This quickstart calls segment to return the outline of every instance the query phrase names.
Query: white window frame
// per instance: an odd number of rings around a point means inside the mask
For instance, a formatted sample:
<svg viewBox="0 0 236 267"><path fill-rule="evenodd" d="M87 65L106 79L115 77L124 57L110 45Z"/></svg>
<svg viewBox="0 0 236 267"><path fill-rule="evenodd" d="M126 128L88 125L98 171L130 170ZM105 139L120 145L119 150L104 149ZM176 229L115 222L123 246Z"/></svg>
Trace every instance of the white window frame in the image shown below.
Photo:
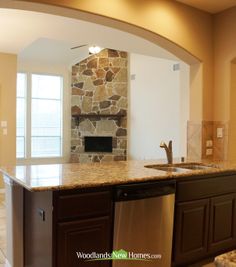
<svg viewBox="0 0 236 267"><path fill-rule="evenodd" d="M17 72L17 74L22 74L26 75L26 86L24 94L24 97L18 97L17 95L17 99L20 98L20 99L24 99L25 105L25 110L24 114L25 120L24 137L24 151L25 157L21 157L17 158L17 153L16 155L16 159L19 160L25 160L26 158L26 148L27 132L27 91L28 83L27 76L25 72ZM16 137L16 143L17 141L17 135ZM16 118L17 120L17 117Z"/></svg>
<svg viewBox="0 0 236 267"><path fill-rule="evenodd" d="M26 99L26 110L25 115L26 119L25 132L25 157L16 159L18 165L25 164L36 164L59 163L63 163L68 161L68 155L66 155L66 145L68 145L68 141L69 140L65 141L66 132L65 127L66 129L65 123L66 119L65 118L69 116L64 111L68 101L65 101L65 76L60 73L53 73L33 71L27 71L21 70L16 73L22 73L26 75L27 84L26 89L25 95ZM32 157L31 154L31 114L32 92L32 75L40 75L57 76L61 78L61 156L43 157Z"/></svg>

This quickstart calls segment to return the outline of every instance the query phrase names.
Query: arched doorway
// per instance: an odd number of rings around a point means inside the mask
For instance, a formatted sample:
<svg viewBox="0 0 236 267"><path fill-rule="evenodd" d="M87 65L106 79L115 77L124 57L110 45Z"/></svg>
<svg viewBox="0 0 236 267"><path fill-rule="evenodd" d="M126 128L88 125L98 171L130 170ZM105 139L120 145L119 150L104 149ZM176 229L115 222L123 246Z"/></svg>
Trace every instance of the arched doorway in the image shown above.
<svg viewBox="0 0 236 267"><path fill-rule="evenodd" d="M201 122L203 118L207 116L207 121L209 116L204 113L211 113L209 110L211 105L208 100L207 112L204 111L204 106L206 102L206 98L210 94L206 91L205 79L205 73L208 67L205 61L204 65L197 57L192 55L192 53L188 52L186 48L180 46L175 40L167 39L165 35L158 34L144 28L110 18L89 12L74 9L43 4L38 4L30 2L24 3L19 1L15 2L5 1L1 3L1 7L14 8L25 10L31 10L70 17L93 22L122 30L136 35L148 40L172 53L185 62L190 65L190 132L197 131L202 127ZM202 130L196 135L188 140L189 145L189 149L188 149L190 157L201 159L202 155ZM164 12L162 15L166 13L165 7L163 7ZM208 75L210 80L212 75ZM208 80L207 85L211 84ZM37 3L41 1L33 1ZM48 1L44 1L45 4Z"/></svg>

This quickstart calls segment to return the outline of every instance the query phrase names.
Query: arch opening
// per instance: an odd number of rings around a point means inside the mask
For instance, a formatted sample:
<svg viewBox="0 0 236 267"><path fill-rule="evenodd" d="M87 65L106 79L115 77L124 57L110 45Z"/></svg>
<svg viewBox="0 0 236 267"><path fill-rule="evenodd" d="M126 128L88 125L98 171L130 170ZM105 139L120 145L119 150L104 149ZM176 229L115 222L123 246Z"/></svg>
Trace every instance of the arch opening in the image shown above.
<svg viewBox="0 0 236 267"><path fill-rule="evenodd" d="M79 20L86 21L106 26L123 31L142 38L154 44L163 48L184 62L190 65L190 93L189 97L190 101L189 110L190 108L190 113L189 120L196 122L201 122L203 114L203 92L202 94L203 86L203 66L200 60L198 59L182 47L173 42L158 34L130 24L121 21L113 20L113 19L85 12L66 8L51 6L42 4L28 3L16 1L10 1L6 0L1 3L0 7L5 8L17 9L30 11L34 11L57 15L69 18L74 18ZM196 146L195 148L194 157L201 158L202 152L201 139L196 154ZM191 142L195 142L195 140L186 140L191 148Z"/></svg>

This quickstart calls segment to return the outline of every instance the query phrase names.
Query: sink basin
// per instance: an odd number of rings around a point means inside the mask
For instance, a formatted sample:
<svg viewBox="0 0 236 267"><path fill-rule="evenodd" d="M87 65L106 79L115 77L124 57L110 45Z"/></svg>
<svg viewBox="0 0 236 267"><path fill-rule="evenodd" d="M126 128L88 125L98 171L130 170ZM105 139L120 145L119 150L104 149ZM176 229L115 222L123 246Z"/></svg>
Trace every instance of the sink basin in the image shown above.
<svg viewBox="0 0 236 267"><path fill-rule="evenodd" d="M175 164L161 164L151 165L147 165L144 167L169 172L175 172L180 173L192 171L197 171L214 169L216 168L209 165L205 165L200 163L177 163Z"/></svg>
<svg viewBox="0 0 236 267"><path fill-rule="evenodd" d="M181 168L184 168L192 170L205 170L215 168L215 167L204 165L196 164L186 165L188 164L181 166Z"/></svg>
<svg viewBox="0 0 236 267"><path fill-rule="evenodd" d="M176 172L180 173L185 172L191 171L190 170L186 168L182 168L171 166L162 166L150 167L146 166L144 167L152 168L163 171L170 172Z"/></svg>

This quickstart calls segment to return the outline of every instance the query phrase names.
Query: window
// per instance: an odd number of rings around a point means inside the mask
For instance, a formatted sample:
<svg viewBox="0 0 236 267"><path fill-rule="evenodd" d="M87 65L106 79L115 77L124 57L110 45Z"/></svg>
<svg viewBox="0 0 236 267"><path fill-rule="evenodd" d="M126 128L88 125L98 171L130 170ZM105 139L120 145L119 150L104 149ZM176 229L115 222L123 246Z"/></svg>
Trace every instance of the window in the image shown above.
<svg viewBox="0 0 236 267"><path fill-rule="evenodd" d="M17 158L41 158L58 157L62 156L62 88L63 80L61 76L57 76L41 74L31 74L19 73L17 77Z"/></svg>

